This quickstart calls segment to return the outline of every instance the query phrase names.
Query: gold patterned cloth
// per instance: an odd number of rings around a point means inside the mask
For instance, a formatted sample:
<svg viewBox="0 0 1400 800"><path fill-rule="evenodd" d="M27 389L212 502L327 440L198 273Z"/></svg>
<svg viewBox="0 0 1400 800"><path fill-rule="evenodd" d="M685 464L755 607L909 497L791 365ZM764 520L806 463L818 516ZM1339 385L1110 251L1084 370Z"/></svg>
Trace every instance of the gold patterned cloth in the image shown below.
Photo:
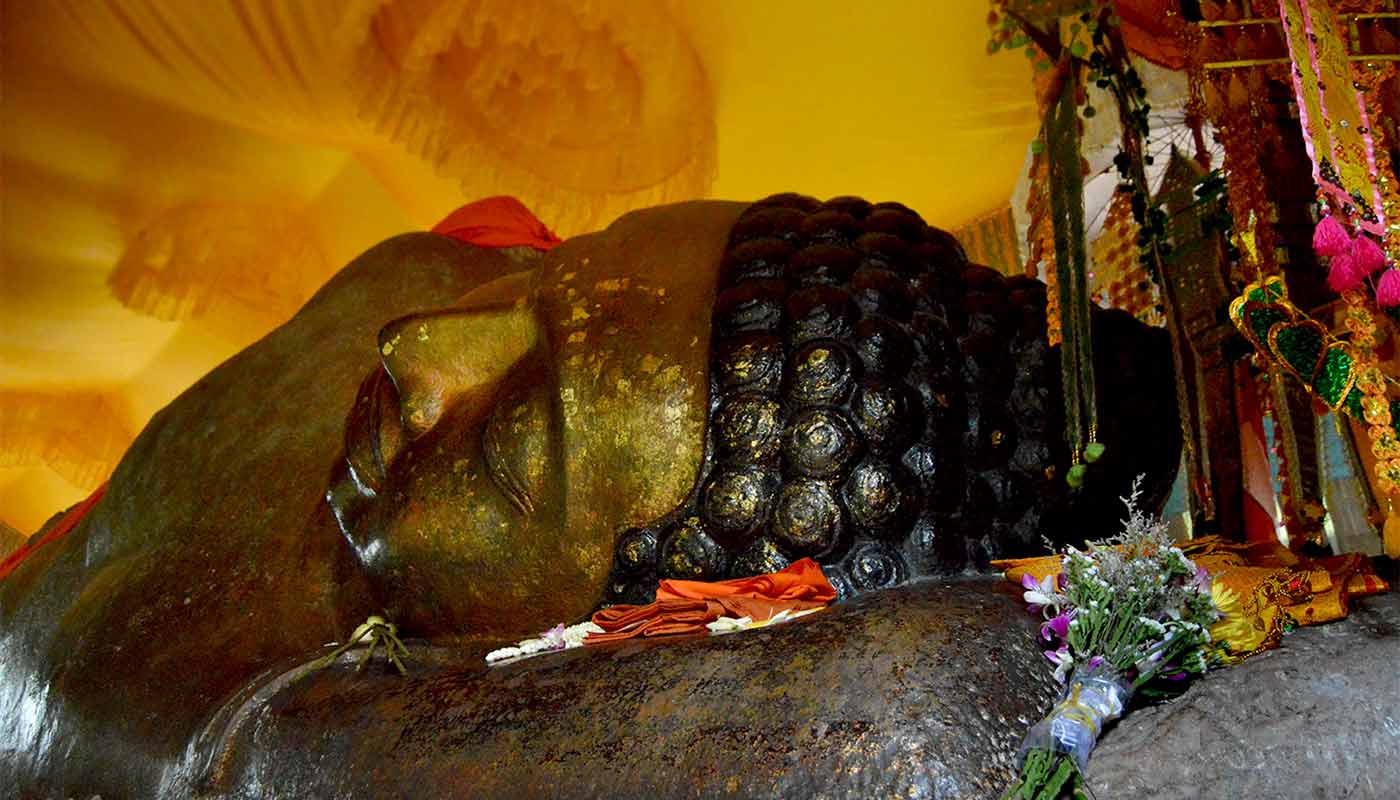
<svg viewBox="0 0 1400 800"><path fill-rule="evenodd" d="M1213 640L1224 643L1220 654L1226 661L1235 661L1277 646L1285 630L1294 625L1314 625L1347 617L1350 599L1389 591L1389 585L1376 574L1369 558L1357 553L1314 559L1305 558L1274 542L1237 543L1215 536L1197 538L1181 546L1184 553L1212 576L1212 595L1224 616L1211 630ZM992 561L993 568L1001 570L1008 580L1019 585L1026 574L1038 580L1061 573L1063 556L1048 556Z"/></svg>

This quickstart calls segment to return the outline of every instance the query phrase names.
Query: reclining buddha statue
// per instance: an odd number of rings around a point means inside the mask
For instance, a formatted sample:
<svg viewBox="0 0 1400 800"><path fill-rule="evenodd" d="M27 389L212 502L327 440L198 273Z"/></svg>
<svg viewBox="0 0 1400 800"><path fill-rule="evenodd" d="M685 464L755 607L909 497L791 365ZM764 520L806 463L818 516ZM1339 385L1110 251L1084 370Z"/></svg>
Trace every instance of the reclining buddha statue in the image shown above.
<svg viewBox="0 0 1400 800"><path fill-rule="evenodd" d="M265 673L310 660L373 613L393 621L411 648L449 648L476 671L486 650L616 603L648 603L660 578L715 580L777 571L800 557L815 558L843 600L922 578L985 570L990 559L1031 554L1111 528L1134 476L1146 474L1147 501L1161 502L1177 469L1180 442L1166 335L1116 311L1094 312L1103 457L1078 491L1069 489L1058 359L1045 340L1045 287L969 263L957 241L900 204L780 195L752 204L706 201L646 209L548 250L480 247L437 233L404 234L374 247L342 270L291 320L211 372L151 419L112 476L109 490L68 536L33 551L0 585L0 783L40 796L186 796L205 786L216 761L200 732Z"/></svg>

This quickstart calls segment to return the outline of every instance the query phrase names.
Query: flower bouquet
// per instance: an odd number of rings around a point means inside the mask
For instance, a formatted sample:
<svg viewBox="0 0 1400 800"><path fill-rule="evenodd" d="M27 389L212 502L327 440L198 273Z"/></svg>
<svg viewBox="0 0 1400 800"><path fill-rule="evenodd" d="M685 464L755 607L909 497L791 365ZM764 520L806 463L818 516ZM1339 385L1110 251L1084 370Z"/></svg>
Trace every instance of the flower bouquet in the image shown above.
<svg viewBox="0 0 1400 800"><path fill-rule="evenodd" d="M1022 579L1027 603L1046 616L1040 633L1057 679L1065 685L1059 700L1047 717L1030 728L1021 748L1019 776L1003 797L1018 800L1043 800L1082 795L1083 771L1103 726L1119 717L1135 694L1160 695L1182 690L1186 677L1206 671L1210 627L1220 616L1211 596L1210 577L1170 542L1166 523L1137 509L1140 479L1124 502L1129 510L1122 534L1088 545L1087 553L1070 547L1062 560L1062 573L1038 580L1028 575Z"/></svg>

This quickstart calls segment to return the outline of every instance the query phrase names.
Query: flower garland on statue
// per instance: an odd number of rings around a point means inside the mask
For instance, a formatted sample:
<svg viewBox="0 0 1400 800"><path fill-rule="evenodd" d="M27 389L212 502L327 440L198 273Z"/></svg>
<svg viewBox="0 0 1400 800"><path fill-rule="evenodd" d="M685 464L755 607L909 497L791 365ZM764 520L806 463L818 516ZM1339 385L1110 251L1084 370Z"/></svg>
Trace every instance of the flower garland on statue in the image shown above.
<svg viewBox="0 0 1400 800"><path fill-rule="evenodd" d="M1031 727L1022 744L1018 776L1004 796L1005 800L1052 800L1067 794L1083 797L1083 775L1089 757L1105 725L1121 716L1136 694L1147 696L1179 693L1190 676L1204 673L1211 663L1220 663L1221 644L1212 640L1211 627L1223 617L1212 596L1210 576L1172 544L1165 521L1152 518L1138 508L1140 477L1124 502L1129 512L1121 534L1089 545L1086 551L1068 548L1062 560L1062 573L1037 580L1029 574L1022 578L1025 602L1047 617L1040 630L1047 659L1055 666L1055 678L1065 686L1057 703L1045 718Z"/></svg>

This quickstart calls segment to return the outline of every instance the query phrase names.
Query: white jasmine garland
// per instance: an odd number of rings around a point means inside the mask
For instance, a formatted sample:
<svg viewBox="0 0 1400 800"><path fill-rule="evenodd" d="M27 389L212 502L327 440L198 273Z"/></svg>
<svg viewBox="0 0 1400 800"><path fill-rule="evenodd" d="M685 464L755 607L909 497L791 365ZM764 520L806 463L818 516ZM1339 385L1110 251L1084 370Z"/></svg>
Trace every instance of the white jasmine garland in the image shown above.
<svg viewBox="0 0 1400 800"><path fill-rule="evenodd" d="M488 664L494 664L509 660L531 656L546 652L576 648L583 645L584 640L589 633L602 633L603 629L590 621L586 621L570 626L558 625L534 638L524 640L515 645L491 651L484 657Z"/></svg>

